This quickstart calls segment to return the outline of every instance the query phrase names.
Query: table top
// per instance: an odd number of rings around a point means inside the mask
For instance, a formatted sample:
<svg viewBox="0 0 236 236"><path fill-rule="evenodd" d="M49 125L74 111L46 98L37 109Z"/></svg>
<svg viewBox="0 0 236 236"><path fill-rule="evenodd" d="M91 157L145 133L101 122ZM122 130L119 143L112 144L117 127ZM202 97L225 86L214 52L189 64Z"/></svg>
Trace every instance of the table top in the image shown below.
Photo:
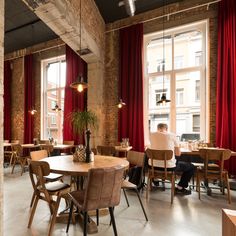
<svg viewBox="0 0 236 236"><path fill-rule="evenodd" d="M58 145L53 145L53 149L61 150L66 149L72 148L76 145L62 144L56 144ZM39 144L40 146L49 145L51 144Z"/></svg>
<svg viewBox="0 0 236 236"><path fill-rule="evenodd" d="M88 170L92 168L103 168L121 166L128 168L130 163L126 160L119 158L108 156L95 155L94 161L89 163L83 162L73 162L73 156L71 155L67 155L65 156L55 156L42 159L42 161L45 161L49 163L51 172L65 175L76 176L85 176L88 174Z"/></svg>
<svg viewBox="0 0 236 236"><path fill-rule="evenodd" d="M184 148L180 148L181 154L182 156L182 154L185 155L198 155L199 157L200 153L199 155L199 150L191 150ZM235 156L234 157L236 156L236 152L232 151L231 152L231 156ZM208 148L215 149L220 149L218 148L212 147L208 147Z"/></svg>
<svg viewBox="0 0 236 236"><path fill-rule="evenodd" d="M119 146L115 146L115 150L118 151L123 152L121 151L126 151L126 152L131 150L132 148L132 146L125 147Z"/></svg>
<svg viewBox="0 0 236 236"><path fill-rule="evenodd" d="M30 144L21 144L22 148L30 148L28 149L40 147L40 145Z"/></svg>

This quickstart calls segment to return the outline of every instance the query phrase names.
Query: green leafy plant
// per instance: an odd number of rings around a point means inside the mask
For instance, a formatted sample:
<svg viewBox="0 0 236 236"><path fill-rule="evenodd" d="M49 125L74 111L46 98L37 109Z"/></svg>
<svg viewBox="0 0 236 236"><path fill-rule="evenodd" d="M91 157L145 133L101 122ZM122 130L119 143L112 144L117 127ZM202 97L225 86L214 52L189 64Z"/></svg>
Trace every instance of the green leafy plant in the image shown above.
<svg viewBox="0 0 236 236"><path fill-rule="evenodd" d="M70 113L69 117L71 121L73 129L73 132L79 134L83 134L84 131L89 128L91 129L92 128L97 129L98 127L98 119L95 113L89 110L87 111L75 111Z"/></svg>

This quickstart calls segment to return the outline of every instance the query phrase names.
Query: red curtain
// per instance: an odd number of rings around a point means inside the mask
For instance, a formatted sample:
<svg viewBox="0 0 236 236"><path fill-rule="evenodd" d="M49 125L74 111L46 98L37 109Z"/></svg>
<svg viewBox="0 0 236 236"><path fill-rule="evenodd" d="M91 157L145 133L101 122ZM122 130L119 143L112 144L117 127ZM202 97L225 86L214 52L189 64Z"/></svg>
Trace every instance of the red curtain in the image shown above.
<svg viewBox="0 0 236 236"><path fill-rule="evenodd" d="M143 113L143 24L138 24L133 26L125 28L120 30L120 66L119 89L119 95L126 104L126 106L124 106L119 110L118 127L118 136L120 142L122 138L129 138L130 144L133 148L133 150L140 151L144 151L144 136Z"/></svg>
<svg viewBox="0 0 236 236"><path fill-rule="evenodd" d="M64 117L63 136L63 140L74 140L76 144L80 143L84 143L84 138L79 136L75 134L73 134L73 132L70 120L68 119L68 115L73 111L84 111L87 105L87 91L85 90L81 93L74 89L70 88L70 83L75 82L78 75L82 75L84 79L84 81L87 81L87 63L80 58L70 47L66 45L66 84L65 89L64 112Z"/></svg>
<svg viewBox="0 0 236 236"><path fill-rule="evenodd" d="M34 116L30 114L29 110L33 109L34 103L35 89L34 85L33 72L33 55L28 55L24 57L24 90L25 94L24 99L24 143L33 143L33 130Z"/></svg>
<svg viewBox="0 0 236 236"><path fill-rule="evenodd" d="M236 152L236 0L223 0L219 3L218 24L218 57L217 92L217 102L216 125L216 142L217 146L230 149ZM230 174L236 175L236 158L230 158L230 160L225 163L225 166L228 170Z"/></svg>
<svg viewBox="0 0 236 236"><path fill-rule="evenodd" d="M10 140L11 138L11 76L12 78L11 66L10 61L4 61L4 140Z"/></svg>

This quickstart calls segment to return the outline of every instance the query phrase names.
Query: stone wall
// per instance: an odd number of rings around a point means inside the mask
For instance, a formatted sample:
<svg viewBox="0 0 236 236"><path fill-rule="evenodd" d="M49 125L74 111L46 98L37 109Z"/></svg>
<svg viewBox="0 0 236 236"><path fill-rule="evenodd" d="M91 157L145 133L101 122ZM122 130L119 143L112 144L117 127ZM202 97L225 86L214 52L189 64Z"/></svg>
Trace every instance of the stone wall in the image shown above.
<svg viewBox="0 0 236 236"><path fill-rule="evenodd" d="M4 51L4 0L0 0L0 236L4 235L3 234L3 88L4 90L3 83L3 71Z"/></svg>
<svg viewBox="0 0 236 236"><path fill-rule="evenodd" d="M144 34L147 34L162 30L163 26L163 19L159 18L163 13L163 9L159 8L142 14L136 15L132 18L128 18L106 25L106 31L105 72L105 86L110 89L105 90L106 112L106 127L105 142L108 144L115 144L117 140L117 126L118 122L117 109L114 109L113 104L117 103L118 97L117 90L118 92L119 64L119 33L118 28L123 27L142 22L144 22ZM215 115L216 109L216 85L217 51L217 13L218 5L214 4L208 7L204 6L184 12L173 15L170 15L169 19L165 18L165 29L166 29L202 20L209 19L209 54L209 85L210 99L209 110L210 114L209 135L210 141L214 143L215 137L215 125L216 119ZM208 2L208 0L193 0L191 1L185 0L181 2L169 5L164 8L164 14L182 10ZM153 18L157 19L149 21Z"/></svg>

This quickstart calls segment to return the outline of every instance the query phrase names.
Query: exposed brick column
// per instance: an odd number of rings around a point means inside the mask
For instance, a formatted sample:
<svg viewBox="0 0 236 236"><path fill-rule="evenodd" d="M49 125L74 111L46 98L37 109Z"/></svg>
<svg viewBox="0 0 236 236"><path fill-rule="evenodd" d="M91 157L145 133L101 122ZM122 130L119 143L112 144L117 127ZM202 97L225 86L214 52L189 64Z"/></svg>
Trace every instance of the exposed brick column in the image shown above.
<svg viewBox="0 0 236 236"><path fill-rule="evenodd" d="M4 5L4 0L0 0L0 122L1 126L0 139L0 235L2 236L3 234L3 71L4 51Z"/></svg>

